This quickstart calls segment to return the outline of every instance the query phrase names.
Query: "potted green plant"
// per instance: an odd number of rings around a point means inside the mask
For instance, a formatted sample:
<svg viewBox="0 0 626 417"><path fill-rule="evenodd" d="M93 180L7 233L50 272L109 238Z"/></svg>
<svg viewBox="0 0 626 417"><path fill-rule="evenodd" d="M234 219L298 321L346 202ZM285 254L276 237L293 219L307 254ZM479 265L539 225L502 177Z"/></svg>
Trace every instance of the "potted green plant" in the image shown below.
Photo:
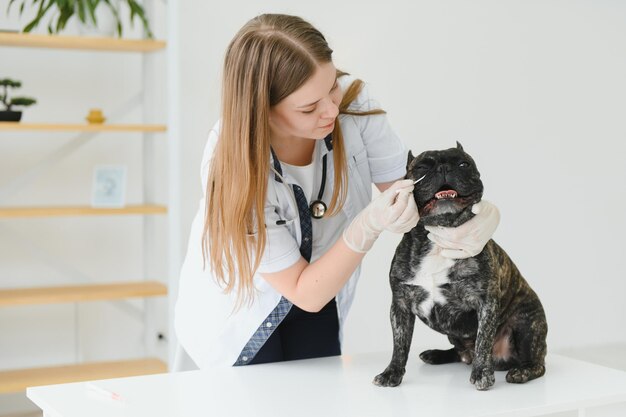
<svg viewBox="0 0 626 417"><path fill-rule="evenodd" d="M0 122L6 121L17 122L21 120L22 112L12 110L12 106L21 106L26 107L36 103L35 99L27 97L14 97L9 100L8 88L21 88L21 82L13 80L6 78L8 79L0 79L0 87L4 87L4 92L0 94L0 101L5 105L5 110L0 111Z"/></svg>
<svg viewBox="0 0 626 417"><path fill-rule="evenodd" d="M58 12L49 22L48 27L48 33L53 34L58 33L64 29L67 23L73 16L77 16L82 24L96 26L98 22L96 18L96 8L103 4L110 10L115 20L118 36L122 37L122 25L118 8L115 0L10 0L7 10L7 14L14 3L21 3L19 7L19 12L21 16L26 6L38 8L35 17L24 27L23 32L29 32L40 24L43 18L50 13ZM140 19L143 25L145 32L149 38L153 38L145 12L141 4L134 0L120 0L128 4L130 11L131 26L136 17Z"/></svg>

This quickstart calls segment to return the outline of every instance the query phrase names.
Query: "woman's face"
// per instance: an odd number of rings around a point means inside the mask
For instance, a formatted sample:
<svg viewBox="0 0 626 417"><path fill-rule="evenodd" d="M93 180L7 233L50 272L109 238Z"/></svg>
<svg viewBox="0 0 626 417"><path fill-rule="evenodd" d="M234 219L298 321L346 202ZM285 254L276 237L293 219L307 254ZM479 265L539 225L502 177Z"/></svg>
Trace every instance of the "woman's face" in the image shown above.
<svg viewBox="0 0 626 417"><path fill-rule="evenodd" d="M336 69L331 61L320 65L312 77L308 80L298 89L270 108L270 126L273 137L287 138L322 139L332 132L338 113L338 107L342 98L342 93L337 83Z"/></svg>

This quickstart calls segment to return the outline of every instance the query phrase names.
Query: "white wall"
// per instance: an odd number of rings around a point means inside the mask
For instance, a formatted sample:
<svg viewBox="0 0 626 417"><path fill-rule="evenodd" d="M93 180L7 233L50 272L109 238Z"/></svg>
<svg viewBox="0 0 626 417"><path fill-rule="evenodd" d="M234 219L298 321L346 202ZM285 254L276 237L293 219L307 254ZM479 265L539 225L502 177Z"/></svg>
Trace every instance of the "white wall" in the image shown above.
<svg viewBox="0 0 626 417"><path fill-rule="evenodd" d="M448 147L460 140L479 165L486 189L484 195L499 207L503 218L494 238L505 248L544 302L549 322L549 349L554 350L598 344L626 343L624 294L626 290L624 272L626 220L623 215L626 196L625 142L626 86L626 4L615 0L561 1L389 1L385 2L335 1L298 2L271 0L266 1L198 2L181 10L181 48L184 155L183 190L184 235L187 231L201 195L198 170L206 134L218 116L221 65L225 48L237 29L258 12L298 13L323 31L333 49L337 66L367 81L389 114L391 124L414 152ZM388 350L392 347L389 314L388 268L399 237L383 236L364 260L364 272L347 328L344 352ZM448 346L445 338L417 323L414 343L424 346Z"/></svg>

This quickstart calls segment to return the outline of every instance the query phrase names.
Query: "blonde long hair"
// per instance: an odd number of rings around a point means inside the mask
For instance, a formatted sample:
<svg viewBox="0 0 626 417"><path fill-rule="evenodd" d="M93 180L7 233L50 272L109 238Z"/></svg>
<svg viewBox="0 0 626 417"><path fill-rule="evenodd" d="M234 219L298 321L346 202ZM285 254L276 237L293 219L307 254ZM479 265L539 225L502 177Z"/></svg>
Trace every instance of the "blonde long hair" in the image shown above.
<svg viewBox="0 0 626 417"><path fill-rule="evenodd" d="M266 245L264 208L266 197L268 176L270 169L270 144L269 109L295 91L312 76L320 64L331 62L332 52L322 34L307 22L296 16L265 14L252 19L238 32L227 49L224 66L220 133L213 156L207 180L205 222L202 243L204 260L208 259L215 278L226 293L236 290L238 307L245 302L251 303L255 297L253 279ZM344 143L340 123L336 123L332 134L335 172L333 195L330 202L328 215L334 215L340 211L345 201L347 192L347 167ZM348 111L348 105L358 96L363 83L356 79L345 92L340 106L340 114L380 114L382 110L363 112ZM338 76L346 74L338 70Z"/></svg>

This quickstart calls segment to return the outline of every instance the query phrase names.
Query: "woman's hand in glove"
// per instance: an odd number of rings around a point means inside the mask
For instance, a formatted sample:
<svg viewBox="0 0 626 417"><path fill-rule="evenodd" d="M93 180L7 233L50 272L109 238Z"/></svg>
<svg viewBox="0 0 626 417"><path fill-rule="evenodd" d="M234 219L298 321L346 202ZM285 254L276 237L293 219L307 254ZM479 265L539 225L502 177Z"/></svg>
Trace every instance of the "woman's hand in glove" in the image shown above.
<svg viewBox="0 0 626 417"><path fill-rule="evenodd" d="M475 216L463 224L457 227L426 226L425 228L430 232L426 237L442 248L441 255L453 259L461 259L475 256L481 252L486 244L492 237L500 221L500 215L496 206L485 200L483 200L473 205L472 210Z"/></svg>
<svg viewBox="0 0 626 417"><path fill-rule="evenodd" d="M354 219L344 231L343 238L347 246L354 251L363 253L368 251L383 230L388 230L399 233L403 233L412 229L420 219L412 192L414 187L412 180L399 180L394 183L386 190L371 201Z"/></svg>

